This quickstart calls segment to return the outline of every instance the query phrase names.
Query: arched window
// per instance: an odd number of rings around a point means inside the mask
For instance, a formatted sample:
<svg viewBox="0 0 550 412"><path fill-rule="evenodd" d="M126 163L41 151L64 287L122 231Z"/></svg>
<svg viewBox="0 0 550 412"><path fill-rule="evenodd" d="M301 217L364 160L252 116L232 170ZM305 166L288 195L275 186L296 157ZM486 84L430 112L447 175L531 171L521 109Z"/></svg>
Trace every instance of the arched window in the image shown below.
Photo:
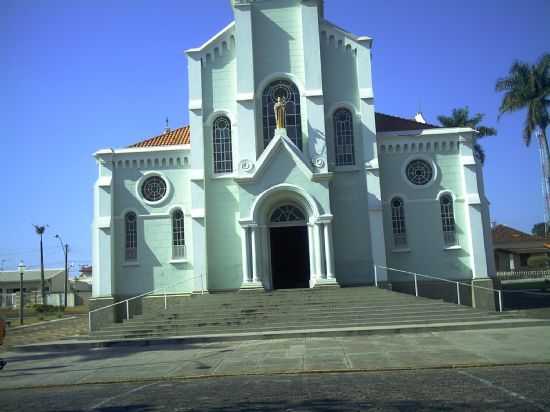
<svg viewBox="0 0 550 412"><path fill-rule="evenodd" d="M287 103L286 106L286 132L291 141L302 151L302 131L301 122L300 99L298 88L291 82L287 80L279 80L270 84L264 91L262 97L262 109L263 131L264 149L274 136L276 126L276 122L274 110L274 106L278 97L283 97Z"/></svg>
<svg viewBox="0 0 550 412"><path fill-rule="evenodd" d="M284 205L274 210L271 216L271 223L277 223L300 222L305 222L306 219L304 213L300 209L295 206L291 205Z"/></svg>
<svg viewBox="0 0 550 412"><path fill-rule="evenodd" d="M125 258L127 261L136 260L137 258L137 215L133 212L128 212L125 216Z"/></svg>
<svg viewBox="0 0 550 412"><path fill-rule="evenodd" d="M231 173L233 170L232 151L231 122L226 116L221 116L216 118L213 124L213 151L214 173Z"/></svg>
<svg viewBox="0 0 550 412"><path fill-rule="evenodd" d="M452 195L446 194L440 197L440 202L441 218L443 234L444 238L444 242L446 246L452 246L456 245L456 237L455 224L453 202Z"/></svg>
<svg viewBox="0 0 550 412"><path fill-rule="evenodd" d="M350 111L342 108L337 110L334 114L333 119L334 125L335 147L336 166L355 165L354 146L353 117Z"/></svg>
<svg viewBox="0 0 550 412"><path fill-rule="evenodd" d="M185 239L184 226L184 215L181 209L178 209L173 212L172 217L172 257L175 259L180 258L184 258L186 255Z"/></svg>
<svg viewBox="0 0 550 412"><path fill-rule="evenodd" d="M398 248L402 248L407 246L407 238L405 218L404 207L404 201L400 198L395 198L391 200L392 221L393 239L394 247Z"/></svg>

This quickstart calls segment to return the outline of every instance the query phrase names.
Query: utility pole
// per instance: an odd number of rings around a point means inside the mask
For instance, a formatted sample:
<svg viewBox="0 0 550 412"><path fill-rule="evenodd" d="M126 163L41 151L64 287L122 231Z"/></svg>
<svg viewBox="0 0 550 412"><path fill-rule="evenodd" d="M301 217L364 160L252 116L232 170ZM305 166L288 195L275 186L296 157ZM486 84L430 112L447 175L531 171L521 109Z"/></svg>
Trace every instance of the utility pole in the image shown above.
<svg viewBox="0 0 550 412"><path fill-rule="evenodd" d="M67 308L67 304L68 284L68 278L69 274L68 263L68 257L69 245L65 244L64 250L65 258L65 273L64 294L64 308Z"/></svg>
<svg viewBox="0 0 550 412"><path fill-rule="evenodd" d="M69 245L65 243L64 245L62 238L57 233L55 236L59 241L62 248L64 254L65 264L65 272L64 293L64 308L67 308L68 282L69 271L68 264L68 259Z"/></svg>

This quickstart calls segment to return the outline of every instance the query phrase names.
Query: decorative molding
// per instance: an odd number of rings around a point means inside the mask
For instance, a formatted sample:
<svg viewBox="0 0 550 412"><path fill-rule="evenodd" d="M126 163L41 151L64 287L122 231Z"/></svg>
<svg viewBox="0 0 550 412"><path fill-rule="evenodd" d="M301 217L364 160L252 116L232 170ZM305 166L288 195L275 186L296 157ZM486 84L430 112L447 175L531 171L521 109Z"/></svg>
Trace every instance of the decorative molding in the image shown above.
<svg viewBox="0 0 550 412"><path fill-rule="evenodd" d="M461 161L463 166L475 166L476 164L476 160L474 156L461 156Z"/></svg>
<svg viewBox="0 0 550 412"><path fill-rule="evenodd" d="M190 180L193 181L200 181L204 180L204 169L192 169L191 172Z"/></svg>
<svg viewBox="0 0 550 412"><path fill-rule="evenodd" d="M97 186L100 187L111 187L112 181L112 176L103 176L99 177L96 183Z"/></svg>
<svg viewBox="0 0 550 412"><path fill-rule="evenodd" d="M238 93L236 97L237 102L243 102L254 101L255 99L255 93L253 92L247 92L245 93Z"/></svg>
<svg viewBox="0 0 550 412"><path fill-rule="evenodd" d="M109 216L107 217L96 217L95 220L95 224L96 228L101 229L107 229L111 228L111 217Z"/></svg>
<svg viewBox="0 0 550 412"><path fill-rule="evenodd" d="M478 193L470 193L466 195L467 203L469 205L478 205L482 204L481 199Z"/></svg>
<svg viewBox="0 0 550 412"><path fill-rule="evenodd" d="M244 172L247 173L252 173L254 169L254 164L251 160L247 159L244 159L239 162L239 170Z"/></svg>
<svg viewBox="0 0 550 412"><path fill-rule="evenodd" d="M322 89L317 89L315 90L306 90L304 94L307 97L323 97L324 94Z"/></svg>
<svg viewBox="0 0 550 412"><path fill-rule="evenodd" d="M202 100L200 99L196 99L198 100L189 100L189 110L194 111L198 110L202 110Z"/></svg>
<svg viewBox="0 0 550 412"><path fill-rule="evenodd" d="M361 88L359 91L360 99L370 99L374 98L373 88Z"/></svg>
<svg viewBox="0 0 550 412"><path fill-rule="evenodd" d="M325 167L326 163L324 159L325 158L319 157L313 160L312 159L312 163L316 168L321 169L322 169Z"/></svg>
<svg viewBox="0 0 550 412"><path fill-rule="evenodd" d="M364 167L365 165L365 170L370 171L374 171L379 170L379 163L378 158L376 158L370 161L366 162L365 161Z"/></svg>
<svg viewBox="0 0 550 412"><path fill-rule="evenodd" d="M204 208L194 208L196 209L191 209L191 217L194 219L201 219L205 218L206 213Z"/></svg>

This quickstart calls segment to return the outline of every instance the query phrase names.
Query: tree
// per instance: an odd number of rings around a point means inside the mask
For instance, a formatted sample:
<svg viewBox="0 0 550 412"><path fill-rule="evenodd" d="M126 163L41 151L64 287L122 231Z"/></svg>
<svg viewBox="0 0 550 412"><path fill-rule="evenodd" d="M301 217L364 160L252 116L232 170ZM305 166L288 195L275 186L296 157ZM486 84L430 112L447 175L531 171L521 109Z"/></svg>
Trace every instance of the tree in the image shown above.
<svg viewBox="0 0 550 412"><path fill-rule="evenodd" d="M496 84L496 92L505 92L499 109L499 118L504 114L523 110L527 110L523 132L523 139L527 147L530 143L533 135L537 130L539 147L542 158L545 195L545 210L550 213L550 152L547 139L546 130L550 122L549 108L550 104L550 54L546 53L533 65L518 61L512 64L508 76L498 80Z"/></svg>
<svg viewBox="0 0 550 412"><path fill-rule="evenodd" d="M531 231L533 235L538 236L545 237L546 235L546 224L543 222L542 222L534 225Z"/></svg>
<svg viewBox="0 0 550 412"><path fill-rule="evenodd" d="M41 279L41 290L42 304L46 304L45 291L45 283L44 270L43 247L43 235L45 232L47 225L39 226L41 225L33 225L35 229L36 234L40 236L40 257Z"/></svg>
<svg viewBox="0 0 550 412"><path fill-rule="evenodd" d="M470 119L469 107L467 105L466 107L453 109L451 116L447 116L441 115L437 117L442 126L451 128L456 127L470 127L478 132L477 138L481 138L487 136L492 136L497 134L497 129L480 125L485 115L481 113L477 113ZM475 157L483 164L485 161L486 155L481 145L476 142L473 148Z"/></svg>

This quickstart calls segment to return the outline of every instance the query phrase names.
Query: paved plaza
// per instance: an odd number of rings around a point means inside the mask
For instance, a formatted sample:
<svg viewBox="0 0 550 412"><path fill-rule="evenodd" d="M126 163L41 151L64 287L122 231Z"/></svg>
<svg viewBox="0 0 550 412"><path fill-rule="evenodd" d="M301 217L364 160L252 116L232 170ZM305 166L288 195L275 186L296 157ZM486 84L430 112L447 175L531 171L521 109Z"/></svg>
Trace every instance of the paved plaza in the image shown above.
<svg viewBox="0 0 550 412"><path fill-rule="evenodd" d="M42 386L121 382L252 374L280 374L305 373L319 371L363 371L471 366L478 366L550 363L550 327L526 327L488 330L456 331L347 337L319 338L305 338L232 342L198 343L164 345L145 347L126 347L96 348L76 350L9 352L2 355L10 362L0 374L0 388L5 389L38 387Z"/></svg>

